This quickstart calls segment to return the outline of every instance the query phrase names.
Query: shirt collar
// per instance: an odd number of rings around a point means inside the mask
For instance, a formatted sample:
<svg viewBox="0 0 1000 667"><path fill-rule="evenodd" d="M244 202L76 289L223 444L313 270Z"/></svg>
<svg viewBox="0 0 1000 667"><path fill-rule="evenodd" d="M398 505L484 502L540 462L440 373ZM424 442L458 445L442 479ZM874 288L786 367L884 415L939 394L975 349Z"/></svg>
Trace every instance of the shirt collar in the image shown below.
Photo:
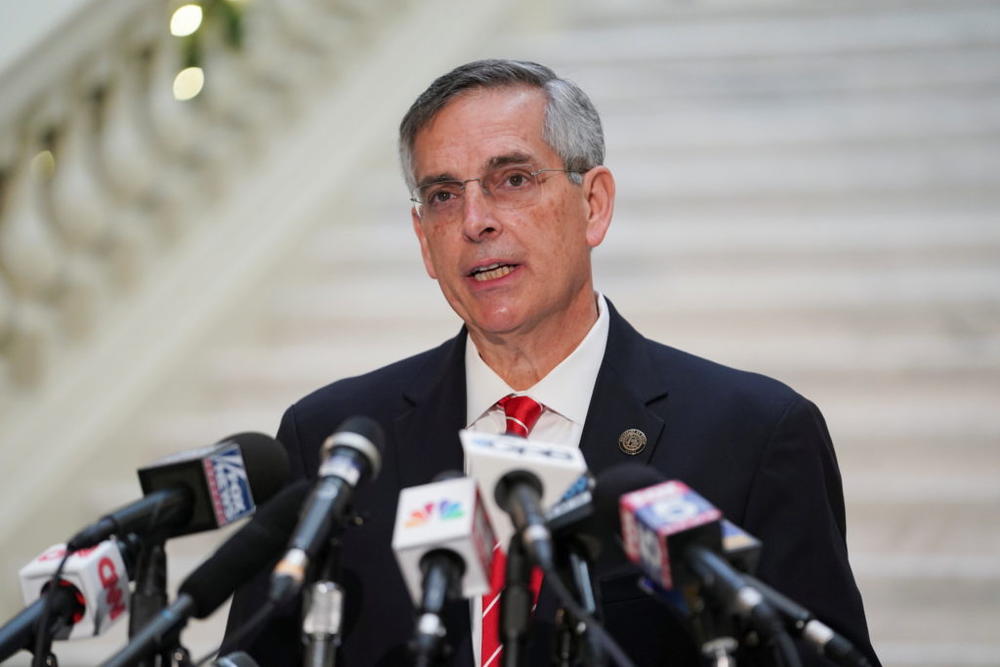
<svg viewBox="0 0 1000 667"><path fill-rule="evenodd" d="M509 394L529 395L547 408L580 425L585 421L597 376L604 356L609 330L609 316L605 297L597 293L598 318L587 334L574 350L533 387L521 392L516 392L481 359L474 344L466 344L465 357L467 400L467 415L466 426L470 426L492 408L499 399Z"/></svg>

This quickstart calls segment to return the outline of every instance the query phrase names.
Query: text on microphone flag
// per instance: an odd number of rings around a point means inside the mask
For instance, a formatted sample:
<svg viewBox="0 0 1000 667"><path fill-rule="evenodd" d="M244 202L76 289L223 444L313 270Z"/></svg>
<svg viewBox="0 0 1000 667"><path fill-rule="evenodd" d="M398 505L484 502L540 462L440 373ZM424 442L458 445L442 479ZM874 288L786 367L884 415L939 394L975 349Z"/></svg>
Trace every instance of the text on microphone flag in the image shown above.
<svg viewBox="0 0 1000 667"><path fill-rule="evenodd" d="M245 465L239 445L229 444L222 447L203 460L214 512L217 521L220 526L225 525L252 514L255 508Z"/></svg>

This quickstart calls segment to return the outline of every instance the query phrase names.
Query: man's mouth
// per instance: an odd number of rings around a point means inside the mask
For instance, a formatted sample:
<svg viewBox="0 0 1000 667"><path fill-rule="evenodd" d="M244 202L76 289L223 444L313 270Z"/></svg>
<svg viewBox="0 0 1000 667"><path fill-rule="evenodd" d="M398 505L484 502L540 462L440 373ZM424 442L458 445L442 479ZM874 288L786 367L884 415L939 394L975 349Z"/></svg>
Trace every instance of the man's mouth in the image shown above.
<svg viewBox="0 0 1000 667"><path fill-rule="evenodd" d="M500 263L494 263L492 264L479 267L472 270L469 275L475 280L481 282L497 279L507 275L515 269L516 265Z"/></svg>

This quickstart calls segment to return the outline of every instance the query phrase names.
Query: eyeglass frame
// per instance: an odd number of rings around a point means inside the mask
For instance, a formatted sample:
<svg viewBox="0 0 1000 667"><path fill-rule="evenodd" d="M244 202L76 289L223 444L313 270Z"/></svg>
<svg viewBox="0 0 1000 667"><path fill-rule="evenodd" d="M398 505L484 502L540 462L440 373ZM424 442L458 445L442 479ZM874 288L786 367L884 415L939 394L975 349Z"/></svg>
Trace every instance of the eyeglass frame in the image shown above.
<svg viewBox="0 0 1000 667"><path fill-rule="evenodd" d="M416 205L417 215L423 217L422 207L426 205L426 202L420 200L414 195L419 189L444 183L455 184L461 186L461 192L464 194L467 184L474 181L479 182L482 191L487 195L493 197L492 193L483 185L482 180L489 172L478 177L463 180L455 179L445 179L438 181L434 181L415 187L411 193L410 201ZM544 168L526 173L534 179L541 173L550 172L560 172L568 174L573 174L584 175L589 169L583 171L563 168Z"/></svg>

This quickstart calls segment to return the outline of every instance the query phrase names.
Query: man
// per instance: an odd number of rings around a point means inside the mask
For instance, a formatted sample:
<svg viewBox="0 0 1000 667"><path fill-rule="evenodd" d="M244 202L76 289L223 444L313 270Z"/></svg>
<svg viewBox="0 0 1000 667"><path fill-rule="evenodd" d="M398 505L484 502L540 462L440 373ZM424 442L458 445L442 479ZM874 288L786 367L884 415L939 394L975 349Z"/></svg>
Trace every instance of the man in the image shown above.
<svg viewBox="0 0 1000 667"><path fill-rule="evenodd" d="M288 447L293 469L300 476L315 476L320 443L350 414L368 414L383 424L388 442L381 476L356 496L366 522L344 534L343 563L350 609L341 657L344 665L405 664L404 645L413 631L413 608L389 547L399 489L429 482L439 471L464 468L458 432L463 427L502 433L509 418L503 406L507 395L527 395L541 406L530 438L579 446L593 474L626 460L644 462L698 490L734 521L764 541L758 576L807 606L872 658L861 600L847 561L841 480L828 433L818 408L784 385L762 376L733 370L642 338L593 287L590 252L603 241L612 217L616 182L603 163L604 145L599 117L584 92L539 64L511 61L478 61L460 67L436 80L415 102L400 124L400 155L414 204L411 216L427 271L466 325L458 336L437 348L373 372L331 384L296 403L285 414L277 437ZM605 626L639 665L700 664L695 645L669 613L635 587L634 575L597 574ZM485 647L477 601L453 603L445 613L456 665L497 664L493 650ZM248 645L261 664L295 664L299 644L299 616L288 609ZM532 621L531 664L545 664L556 602L544 585ZM260 581L237 594L229 630L249 619L262 588Z"/></svg>

